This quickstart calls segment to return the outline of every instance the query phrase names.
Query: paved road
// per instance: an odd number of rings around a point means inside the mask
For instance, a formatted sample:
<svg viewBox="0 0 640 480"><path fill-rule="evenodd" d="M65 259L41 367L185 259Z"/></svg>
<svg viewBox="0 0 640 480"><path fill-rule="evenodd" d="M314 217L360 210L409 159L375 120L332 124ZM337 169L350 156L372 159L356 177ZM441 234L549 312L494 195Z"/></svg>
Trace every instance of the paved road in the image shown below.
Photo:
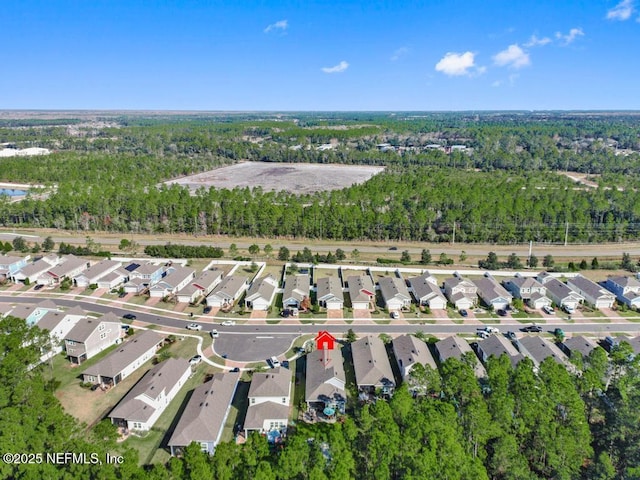
<svg viewBox="0 0 640 480"><path fill-rule="evenodd" d="M423 325L393 324L380 325L368 323L358 324L357 320L351 324L337 325L321 325L247 324L224 327L220 325L202 324L204 329L215 328L221 334L214 344L214 351L219 355L226 354L228 359L245 362L262 361L274 355L278 356L287 351L296 337L305 334L315 334L320 330L327 330L339 338L343 337L350 328L359 334L399 334L421 332L434 335L443 335L460 333L474 335L480 326L476 324L427 324ZM559 326L567 333L588 333L602 338L613 333L626 333L634 335L640 334L640 323L615 322L609 323L585 323L540 325L548 332ZM58 305L65 307L73 307L79 305L87 311L102 314L110 312L120 316L132 311L126 308L98 304L88 301L56 298L51 300ZM167 327L182 329L193 320L183 320L156 314L136 311L137 321ZM36 296L31 297L24 295L18 296L0 295L0 303L22 303L33 304L41 302L45 298ZM505 319L498 325L494 325L503 333L509 330L519 331L524 325L512 319ZM193 333L184 329L184 333Z"/></svg>

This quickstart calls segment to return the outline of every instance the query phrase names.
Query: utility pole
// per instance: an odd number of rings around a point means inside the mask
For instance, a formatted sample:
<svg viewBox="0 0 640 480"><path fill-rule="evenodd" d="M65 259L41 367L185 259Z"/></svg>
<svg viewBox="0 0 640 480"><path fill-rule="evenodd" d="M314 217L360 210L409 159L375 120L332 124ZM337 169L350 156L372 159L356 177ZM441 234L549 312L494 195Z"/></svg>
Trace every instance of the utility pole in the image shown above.
<svg viewBox="0 0 640 480"><path fill-rule="evenodd" d="M452 241L452 245L455 244L456 225L456 223L454 220L453 224L453 228Z"/></svg>
<svg viewBox="0 0 640 480"><path fill-rule="evenodd" d="M567 246L568 242L568 234L569 226L568 221L566 222L565 235L564 246Z"/></svg>
<svg viewBox="0 0 640 480"><path fill-rule="evenodd" d="M530 239L529 251L527 265L530 265L530 261L532 254L532 242Z"/></svg>

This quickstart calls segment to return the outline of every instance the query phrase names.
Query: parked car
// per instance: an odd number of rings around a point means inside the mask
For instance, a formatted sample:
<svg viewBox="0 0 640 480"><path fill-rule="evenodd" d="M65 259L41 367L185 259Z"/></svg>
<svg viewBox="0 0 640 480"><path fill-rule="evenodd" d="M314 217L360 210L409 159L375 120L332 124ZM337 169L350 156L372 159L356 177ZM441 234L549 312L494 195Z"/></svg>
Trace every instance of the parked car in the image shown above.
<svg viewBox="0 0 640 480"><path fill-rule="evenodd" d="M568 314L573 314L575 313L575 309L573 306L567 305L563 305L563 307L564 311Z"/></svg>
<svg viewBox="0 0 640 480"><path fill-rule="evenodd" d="M203 308L203 314L207 314L211 312L212 308L213 307L207 306Z"/></svg>
<svg viewBox="0 0 640 480"><path fill-rule="evenodd" d="M499 334L500 332L500 330L498 328L490 326L486 326L483 330L488 333L491 334Z"/></svg>
<svg viewBox="0 0 640 480"><path fill-rule="evenodd" d="M495 312L500 316L504 317L507 316L507 311L502 309L498 310Z"/></svg>
<svg viewBox="0 0 640 480"><path fill-rule="evenodd" d="M230 370L233 373L240 372L240 371L239 367L234 367L234 368Z"/></svg>
<svg viewBox="0 0 640 480"><path fill-rule="evenodd" d="M131 313L128 313L123 315L123 318L129 320L136 320L137 316Z"/></svg>
<svg viewBox="0 0 640 480"><path fill-rule="evenodd" d="M612 349L619 346L620 341L616 338L611 336L607 336L604 340L604 345L607 351L611 352Z"/></svg>
<svg viewBox="0 0 640 480"><path fill-rule="evenodd" d="M35 290L39 290L43 288L45 286L41 284L39 284L35 286L34 289Z"/></svg>
<svg viewBox="0 0 640 480"><path fill-rule="evenodd" d="M489 333L483 330L478 330L477 335L479 337L482 339L485 339L489 337L490 335Z"/></svg>
<svg viewBox="0 0 640 480"><path fill-rule="evenodd" d="M541 327L537 325L531 325L520 329L524 332L533 333L537 333L542 332L542 327Z"/></svg>
<svg viewBox="0 0 640 480"><path fill-rule="evenodd" d="M551 307L546 305L544 306L543 306L542 310L546 313L550 315L554 314L555 312L555 310Z"/></svg>
<svg viewBox="0 0 640 480"><path fill-rule="evenodd" d="M186 329L196 331L200 331L202 328L202 326L198 324L194 323L191 323L186 326Z"/></svg>
<svg viewBox="0 0 640 480"><path fill-rule="evenodd" d="M121 324L121 328L126 334L130 329L130 325L124 324L122 326Z"/></svg>
<svg viewBox="0 0 640 480"><path fill-rule="evenodd" d="M517 338L515 332L511 331L507 331L506 334L505 334L508 339L512 340L516 340Z"/></svg>
<svg viewBox="0 0 640 480"><path fill-rule="evenodd" d="M211 331L210 334L212 338L218 338L219 336L219 332L215 329Z"/></svg>
<svg viewBox="0 0 640 480"><path fill-rule="evenodd" d="M462 308L459 312L462 317L468 317L468 313L467 310L463 309Z"/></svg>
<svg viewBox="0 0 640 480"><path fill-rule="evenodd" d="M233 326L237 323L235 321L231 320L226 320L221 323L222 326Z"/></svg>
<svg viewBox="0 0 640 480"><path fill-rule="evenodd" d="M391 313L391 318L394 319L399 319L400 317L400 316L399 312L395 311L394 311L392 312Z"/></svg>
<svg viewBox="0 0 640 480"><path fill-rule="evenodd" d="M189 361L190 365L195 365L199 364L202 360L202 359L201 355L194 355Z"/></svg>
<svg viewBox="0 0 640 480"><path fill-rule="evenodd" d="M126 292L122 292L118 294L118 298L124 298L127 294Z"/></svg>
<svg viewBox="0 0 640 480"><path fill-rule="evenodd" d="M269 363L271 364L272 368L276 368L280 366L280 363L276 356L272 356L271 358L270 356Z"/></svg>

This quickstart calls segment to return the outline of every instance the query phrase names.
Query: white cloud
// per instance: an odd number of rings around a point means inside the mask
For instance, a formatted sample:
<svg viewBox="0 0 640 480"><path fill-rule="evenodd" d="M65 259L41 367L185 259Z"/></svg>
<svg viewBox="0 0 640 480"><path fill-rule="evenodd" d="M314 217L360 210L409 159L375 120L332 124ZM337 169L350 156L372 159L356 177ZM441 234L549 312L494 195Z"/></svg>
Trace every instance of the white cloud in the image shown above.
<svg viewBox="0 0 640 480"><path fill-rule="evenodd" d="M343 60L338 64L332 67L323 67L321 70L325 73L329 74L336 73L340 73L345 71L349 67L349 63Z"/></svg>
<svg viewBox="0 0 640 480"><path fill-rule="evenodd" d="M623 0L607 12L606 18L610 20L615 20L624 21L630 18L634 11L634 7L633 0Z"/></svg>
<svg viewBox="0 0 640 480"><path fill-rule="evenodd" d="M284 19L285 20L281 20L269 25L264 29L264 33L269 33L273 31L279 30L282 31L286 31L288 27L288 20Z"/></svg>
<svg viewBox="0 0 640 480"><path fill-rule="evenodd" d="M513 44L506 49L493 56L494 63L499 66L506 66L517 69L530 65L530 61L529 54L520 48L517 44Z"/></svg>
<svg viewBox="0 0 640 480"><path fill-rule="evenodd" d="M456 76L469 75L473 72L469 71L475 66L475 54L469 51L461 54L453 52L448 52L435 66L435 70L443 73L449 76ZM483 73L481 70L479 73Z"/></svg>
<svg viewBox="0 0 640 480"><path fill-rule="evenodd" d="M523 44L524 47L528 47L543 46L548 44L552 42L552 38L546 37L539 38L535 35L532 35L529 40L528 42Z"/></svg>
<svg viewBox="0 0 640 480"><path fill-rule="evenodd" d="M405 47L401 47L394 51L394 52L390 59L392 61L396 61L401 58L408 54L409 50L409 48Z"/></svg>
<svg viewBox="0 0 640 480"><path fill-rule="evenodd" d="M584 36L584 31L580 28L572 28L569 33L565 35L559 32L556 33L556 38L562 40L564 46L568 45L575 41L579 36Z"/></svg>
<svg viewBox="0 0 640 480"><path fill-rule="evenodd" d="M497 80L495 81L490 85L493 87L500 87L502 85L502 81L501 80Z"/></svg>

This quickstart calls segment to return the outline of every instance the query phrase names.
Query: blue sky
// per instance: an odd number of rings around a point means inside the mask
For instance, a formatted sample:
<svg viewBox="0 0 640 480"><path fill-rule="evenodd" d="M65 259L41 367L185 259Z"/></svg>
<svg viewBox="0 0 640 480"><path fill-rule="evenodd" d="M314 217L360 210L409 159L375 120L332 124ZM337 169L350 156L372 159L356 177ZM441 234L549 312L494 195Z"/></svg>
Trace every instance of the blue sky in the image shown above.
<svg viewBox="0 0 640 480"><path fill-rule="evenodd" d="M640 109L640 0L605 1L549 0L320 1L106 0L3 0L0 36L0 109L163 109L186 110L403 110L588 109Z"/></svg>

